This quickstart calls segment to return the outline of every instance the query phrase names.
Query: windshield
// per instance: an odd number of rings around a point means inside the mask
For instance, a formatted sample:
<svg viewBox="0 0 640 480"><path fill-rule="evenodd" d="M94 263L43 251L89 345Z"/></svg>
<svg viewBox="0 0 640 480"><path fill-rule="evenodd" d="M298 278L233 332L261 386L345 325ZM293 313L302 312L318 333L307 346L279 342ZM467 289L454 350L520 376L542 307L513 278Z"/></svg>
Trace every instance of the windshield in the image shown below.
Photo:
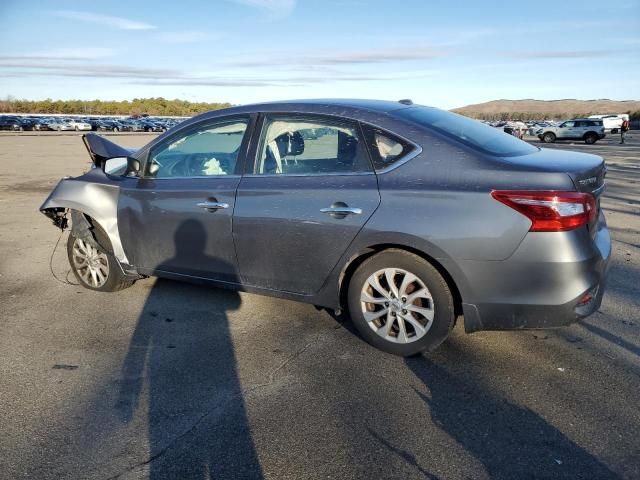
<svg viewBox="0 0 640 480"><path fill-rule="evenodd" d="M469 146L488 154L499 156L515 156L524 155L536 152L538 149L512 135L505 133L501 130L484 124L478 121L460 115L430 107L413 107L398 110L393 113L402 118L434 130Z"/></svg>

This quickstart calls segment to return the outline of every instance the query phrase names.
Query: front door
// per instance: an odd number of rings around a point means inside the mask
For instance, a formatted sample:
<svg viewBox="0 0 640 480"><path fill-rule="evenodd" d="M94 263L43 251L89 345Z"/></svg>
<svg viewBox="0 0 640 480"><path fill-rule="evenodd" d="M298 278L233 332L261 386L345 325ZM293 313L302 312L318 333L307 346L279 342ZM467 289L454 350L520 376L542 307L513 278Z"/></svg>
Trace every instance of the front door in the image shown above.
<svg viewBox="0 0 640 480"><path fill-rule="evenodd" d="M284 114L265 116L252 173L244 175L238 188L233 228L240 273L243 283L270 289L311 295L319 290L342 255L380 203L378 187L358 124L328 117Z"/></svg>
<svg viewBox="0 0 640 480"><path fill-rule="evenodd" d="M249 117L235 117L199 123L179 132L154 147L149 153L143 177L122 189L118 210L118 225L129 260L143 273L154 274L168 273L233 282L238 280L237 266L232 235L232 222L236 191L239 184L249 122Z"/></svg>

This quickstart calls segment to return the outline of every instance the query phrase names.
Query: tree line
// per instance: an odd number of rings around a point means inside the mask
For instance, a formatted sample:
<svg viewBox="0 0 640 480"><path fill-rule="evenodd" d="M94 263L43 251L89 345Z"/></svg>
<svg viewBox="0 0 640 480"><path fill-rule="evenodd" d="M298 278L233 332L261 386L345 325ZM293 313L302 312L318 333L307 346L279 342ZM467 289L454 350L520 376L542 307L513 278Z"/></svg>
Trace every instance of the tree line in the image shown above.
<svg viewBox="0 0 640 480"><path fill-rule="evenodd" d="M136 98L132 100L114 101L92 100L27 100L8 97L0 102L0 112L9 113L54 114L116 115L138 115L147 114L155 116L191 116L208 111L230 107L231 103L225 102L218 103L200 102L190 102L185 100L157 98Z"/></svg>
<svg viewBox="0 0 640 480"><path fill-rule="evenodd" d="M92 100L27 100L8 97L0 102L0 112L9 113L56 114L113 115L139 115L146 114L156 116L191 116L211 110L215 110L232 106L229 102L192 102L176 99L166 99L162 97L152 98L135 98L131 100L116 101ZM601 112L544 112L540 113L530 112L506 112L488 113L464 111L457 111L468 117L492 121L520 120L563 119L593 115ZM631 120L640 120L640 111L628 112Z"/></svg>
<svg viewBox="0 0 640 480"><path fill-rule="evenodd" d="M603 112L537 112L505 112L489 113L462 111L457 111L457 113L473 118L491 121L501 121L516 120L525 121L551 119L567 119L572 118L587 117L591 115L601 114ZM620 112L629 114L631 120L640 120L640 110L634 111Z"/></svg>

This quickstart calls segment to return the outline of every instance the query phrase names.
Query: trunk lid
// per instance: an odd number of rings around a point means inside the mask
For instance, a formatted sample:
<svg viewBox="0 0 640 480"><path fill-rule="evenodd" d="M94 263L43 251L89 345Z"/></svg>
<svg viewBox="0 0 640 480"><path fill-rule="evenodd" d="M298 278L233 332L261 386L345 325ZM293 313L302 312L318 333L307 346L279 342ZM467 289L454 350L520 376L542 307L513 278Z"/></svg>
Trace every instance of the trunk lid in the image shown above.
<svg viewBox="0 0 640 480"><path fill-rule="evenodd" d="M534 153L516 157L510 157L506 160L518 167L537 171L564 172L570 177L577 191L591 193L598 196L602 193L606 171L604 159L596 155L556 149L543 149Z"/></svg>
<svg viewBox="0 0 640 480"><path fill-rule="evenodd" d="M569 176L578 192L590 193L595 197L597 212L596 219L588 226L593 237L598 229L600 213L600 197L605 189L606 166L603 158L596 155L557 149L543 149L531 154L509 158L510 162L522 168L538 171L563 172Z"/></svg>

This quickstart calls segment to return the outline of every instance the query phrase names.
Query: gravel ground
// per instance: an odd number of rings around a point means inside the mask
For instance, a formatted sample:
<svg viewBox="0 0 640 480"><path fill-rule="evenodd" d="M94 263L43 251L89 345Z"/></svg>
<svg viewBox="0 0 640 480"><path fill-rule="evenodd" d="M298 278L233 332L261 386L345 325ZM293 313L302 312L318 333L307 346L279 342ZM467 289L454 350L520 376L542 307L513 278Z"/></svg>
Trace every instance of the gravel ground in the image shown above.
<svg viewBox="0 0 640 480"><path fill-rule="evenodd" d="M608 290L600 311L581 323L553 331L483 332L465 335L459 322L450 340L434 354L412 359L396 358L369 347L354 334L349 324L305 304L148 278L117 294L100 294L55 281L49 270L49 259L59 234L37 208L61 176L80 174L88 158L78 134L0 134L0 317L0 478L77 479L138 478L275 478L279 479L424 478L459 479L505 478L640 478L640 217L640 133L634 132L623 147L612 136L591 147L583 144L550 146L598 153L607 159L609 186L603 203L613 239L613 257ZM115 140L127 146L142 146L152 137L125 133ZM62 247L53 258L53 270L63 279L68 271Z"/></svg>

